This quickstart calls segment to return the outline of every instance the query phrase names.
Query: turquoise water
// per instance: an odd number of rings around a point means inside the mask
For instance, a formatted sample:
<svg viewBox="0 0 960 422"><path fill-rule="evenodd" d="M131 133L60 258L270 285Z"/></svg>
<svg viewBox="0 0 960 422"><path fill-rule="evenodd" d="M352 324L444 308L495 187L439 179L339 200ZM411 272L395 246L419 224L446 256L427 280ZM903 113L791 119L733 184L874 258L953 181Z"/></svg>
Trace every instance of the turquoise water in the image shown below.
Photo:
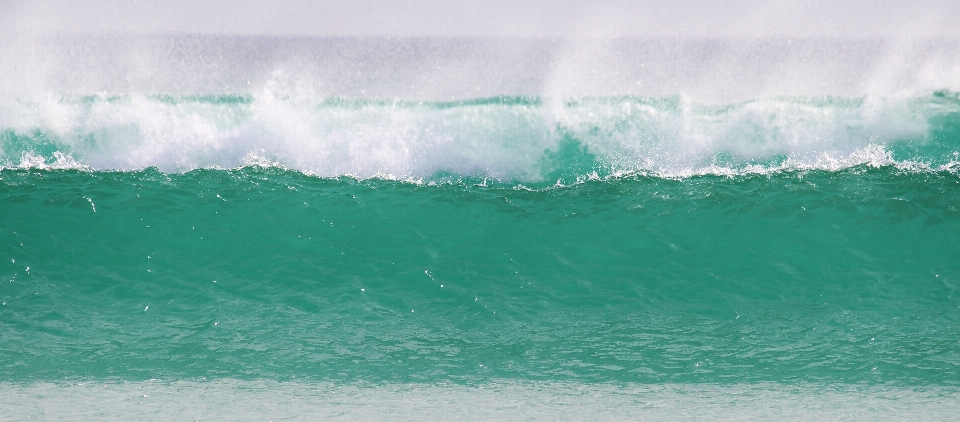
<svg viewBox="0 0 960 422"><path fill-rule="evenodd" d="M459 414L465 419L567 417L689 419L705 414L729 418L834 419L851 414L894 419L919 412L934 420L955 414L960 375L960 101L955 91L943 89L908 95L765 96L719 103L684 95L497 95L446 100L322 95L280 74L255 89L215 94L104 92L0 97L0 390L21 418L123 418L144 408L143 418L230 417L245 405L254 413L323 418L443 418L469 405L481 410ZM78 415L66 411L91 401L99 407Z"/></svg>
<svg viewBox="0 0 960 422"><path fill-rule="evenodd" d="M494 379L553 380L596 382L705 382L810 381L953 385L958 381L959 257L960 177L950 170L920 172L862 165L838 171L786 171L763 175L703 176L675 179L638 175L589 181L574 186L527 189L456 182L433 186L377 179L319 178L288 170L260 167L167 174L156 171L3 170L3 264L4 373L11 381L86 376L124 379L213 377L478 383Z"/></svg>

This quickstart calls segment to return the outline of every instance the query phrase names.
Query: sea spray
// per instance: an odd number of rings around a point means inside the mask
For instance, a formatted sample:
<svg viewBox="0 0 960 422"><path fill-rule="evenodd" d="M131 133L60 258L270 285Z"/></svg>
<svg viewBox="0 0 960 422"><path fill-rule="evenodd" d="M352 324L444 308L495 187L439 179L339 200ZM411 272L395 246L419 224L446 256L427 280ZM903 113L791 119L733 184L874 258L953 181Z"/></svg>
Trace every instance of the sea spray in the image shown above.
<svg viewBox="0 0 960 422"><path fill-rule="evenodd" d="M954 92L940 91L920 98L775 98L716 106L692 103L680 97L639 97L582 98L566 102L556 117L545 119L543 103L538 97L498 97L450 102L348 100L333 98L298 99L236 95L200 96L112 96L60 97L21 104L1 117L0 157L5 167L42 157L45 163L73 160L100 170L134 170L150 167L179 172L200 168L234 168L251 152L306 173L323 177L350 175L365 178L378 174L423 178L443 173L525 182L564 177L568 180L594 172L602 174L647 170L663 175L703 173L711 168L742 169L746 166L779 166L788 161L794 167L835 169L860 162L853 158L878 148L890 153L892 160L944 165L956 159L953 154L960 148L960 102Z"/></svg>

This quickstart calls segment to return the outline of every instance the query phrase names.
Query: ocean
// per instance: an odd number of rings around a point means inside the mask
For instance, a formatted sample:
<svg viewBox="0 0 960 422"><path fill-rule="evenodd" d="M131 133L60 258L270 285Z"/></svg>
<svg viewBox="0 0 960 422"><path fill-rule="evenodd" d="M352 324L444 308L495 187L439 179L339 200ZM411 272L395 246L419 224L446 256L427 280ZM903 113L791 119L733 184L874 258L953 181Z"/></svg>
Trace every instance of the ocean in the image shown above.
<svg viewBox="0 0 960 422"><path fill-rule="evenodd" d="M0 419L350 419L895 420L950 420L960 409L960 52L957 42L670 40L627 40L572 44L559 41L446 39L339 39L183 36L53 38L41 52L11 44L3 52L18 59L0 68Z"/></svg>

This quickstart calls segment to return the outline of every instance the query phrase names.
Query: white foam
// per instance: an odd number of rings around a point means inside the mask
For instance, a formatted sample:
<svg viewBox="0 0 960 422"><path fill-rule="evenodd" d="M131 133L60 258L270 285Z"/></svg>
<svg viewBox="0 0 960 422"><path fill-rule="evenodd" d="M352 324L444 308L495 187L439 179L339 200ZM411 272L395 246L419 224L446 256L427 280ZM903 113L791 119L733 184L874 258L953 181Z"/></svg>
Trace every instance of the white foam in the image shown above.
<svg viewBox="0 0 960 422"><path fill-rule="evenodd" d="M955 100L936 101L933 96L772 97L722 104L699 102L687 96L588 96L506 97L506 101L440 102L332 98L315 89L310 80L277 69L251 93L232 96L156 95L54 95L38 94L0 98L0 163L22 162L21 167L67 168L78 165L100 170L132 170L153 167L172 173L201 168L233 168L253 165L281 167L323 177L351 176L421 181L442 173L507 181L542 181L552 171L562 171L566 177L585 176L598 168L564 170L572 164L559 153L572 141L587 152L604 173L647 171L666 176L752 171L761 162L780 162L760 166L769 169L784 167L835 170L865 163L894 165L889 147L899 142L927 143L930 118L960 111ZM54 148L61 155L40 157L38 151Z"/></svg>
<svg viewBox="0 0 960 422"><path fill-rule="evenodd" d="M263 156L263 150L258 151L252 151L247 153L241 160L239 167L243 168L248 167L275 168L286 169L283 165L277 162Z"/></svg>
<svg viewBox="0 0 960 422"><path fill-rule="evenodd" d="M651 171L662 174L738 170L749 164L783 156L796 166L832 166L870 145L891 146L903 140L925 138L931 116L958 111L956 97L934 105L930 95L935 90L960 91L960 44L957 40L845 39L579 39L543 40L451 39L279 39L267 37L163 36L65 36L10 37L0 48L0 164L14 166L25 152L44 155L45 164L58 161L48 151L55 150L92 169L129 171L153 166L167 172L246 166L248 153L285 168L324 177L351 176L423 180L440 173L505 180L542 182L552 170L563 170L564 163L549 161L567 137L576 139L607 172ZM441 102L524 95L529 101ZM216 100L223 93L235 96Z"/></svg>
<svg viewBox="0 0 960 422"><path fill-rule="evenodd" d="M53 170L92 170L91 168L75 160L71 155L57 151L52 154L53 156L52 161L42 156L29 152L23 152L18 165L9 167L24 169ZM5 166L0 166L1 170Z"/></svg>
<svg viewBox="0 0 960 422"><path fill-rule="evenodd" d="M181 172L199 168L280 167L323 177L346 176L421 181L442 173L504 181L542 181L551 171L560 171L568 178L587 178L597 170L612 174L647 171L666 177L792 169L838 170L864 164L875 166L898 165L888 147L899 142L926 143L930 116L956 111L957 105L930 105L930 98L771 98L717 106L695 102L683 97L586 97L557 103L523 100L453 103L385 101L332 101L309 93L277 74L277 80L243 101L191 97L121 96L64 96L0 101L0 130L8 131L0 148L0 162L17 162L24 168L85 168L101 170L135 170L154 166L166 172ZM47 157L36 152L52 148L57 152ZM581 157L563 157L573 152Z"/></svg>

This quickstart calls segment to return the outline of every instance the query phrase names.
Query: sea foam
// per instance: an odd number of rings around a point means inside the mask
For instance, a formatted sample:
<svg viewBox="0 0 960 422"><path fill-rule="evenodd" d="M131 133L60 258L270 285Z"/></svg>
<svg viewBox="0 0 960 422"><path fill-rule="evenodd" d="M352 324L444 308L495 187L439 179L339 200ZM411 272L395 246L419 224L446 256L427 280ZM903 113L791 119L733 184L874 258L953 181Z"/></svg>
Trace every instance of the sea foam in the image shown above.
<svg viewBox="0 0 960 422"><path fill-rule="evenodd" d="M896 162L922 162L940 167L953 159L960 103L960 44L951 41L855 40L658 40L288 39L213 36L51 37L6 40L0 51L8 59L0 67L0 158L3 167L16 167L22 156L43 157L43 167L57 162L54 151L96 170L133 170L152 167L168 172L242 166L248 152L291 169L319 176L429 178L442 174L531 182L638 171L669 175L736 172L751 166L776 168L788 161L795 167L834 168L867 150L885 148Z"/></svg>

